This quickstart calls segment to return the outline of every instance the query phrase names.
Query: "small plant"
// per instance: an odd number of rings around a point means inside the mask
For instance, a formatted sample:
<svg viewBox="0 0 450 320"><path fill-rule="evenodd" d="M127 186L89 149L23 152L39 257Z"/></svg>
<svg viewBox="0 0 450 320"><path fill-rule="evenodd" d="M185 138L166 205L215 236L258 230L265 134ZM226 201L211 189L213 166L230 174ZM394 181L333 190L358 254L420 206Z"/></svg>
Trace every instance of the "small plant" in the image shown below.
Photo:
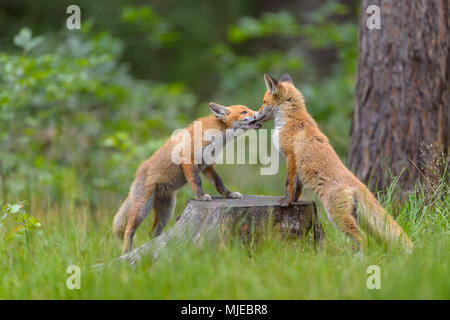
<svg viewBox="0 0 450 320"><path fill-rule="evenodd" d="M15 204L6 204L2 209L0 215L0 226L3 226L2 222L9 217L18 224L8 235L7 238L9 240L14 238L18 238L25 239L27 246L28 246L31 234L35 231L41 229L41 224L36 218L29 215L25 210L26 202L25 201Z"/></svg>

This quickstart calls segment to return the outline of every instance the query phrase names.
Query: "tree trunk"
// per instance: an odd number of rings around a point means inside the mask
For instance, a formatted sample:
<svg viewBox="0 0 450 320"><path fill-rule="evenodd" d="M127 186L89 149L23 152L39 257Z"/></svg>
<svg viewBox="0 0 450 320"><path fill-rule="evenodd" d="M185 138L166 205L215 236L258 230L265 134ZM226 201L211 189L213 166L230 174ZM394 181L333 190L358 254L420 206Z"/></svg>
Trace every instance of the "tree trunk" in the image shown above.
<svg viewBox="0 0 450 320"><path fill-rule="evenodd" d="M314 242L322 238L323 234L317 215L314 202L306 201L296 202L290 207L280 207L277 202L280 197L262 196L247 196L243 199L231 199L215 198L211 201L206 202L193 200L189 200L183 213L172 227L162 234L130 252L108 262L95 265L94 268L102 268L107 265L125 261L132 265L141 259L146 257L155 260L162 254L170 254L172 250L184 244L194 244L200 241L205 241L209 243L224 243L228 237L237 233L244 243L254 243L271 227L283 234L295 237L300 237L312 230Z"/></svg>
<svg viewBox="0 0 450 320"><path fill-rule="evenodd" d="M450 8L449 0L363 0L361 7L357 82L348 165L362 181L369 183L372 190L383 190L391 182L390 175L400 176L399 183L404 191L411 190L418 177L424 177L424 169L435 166L437 155L443 152L448 155L450 138ZM378 5L381 9L381 29L368 29L366 22L369 15L366 11L369 5ZM387 167L391 172L386 174Z"/></svg>

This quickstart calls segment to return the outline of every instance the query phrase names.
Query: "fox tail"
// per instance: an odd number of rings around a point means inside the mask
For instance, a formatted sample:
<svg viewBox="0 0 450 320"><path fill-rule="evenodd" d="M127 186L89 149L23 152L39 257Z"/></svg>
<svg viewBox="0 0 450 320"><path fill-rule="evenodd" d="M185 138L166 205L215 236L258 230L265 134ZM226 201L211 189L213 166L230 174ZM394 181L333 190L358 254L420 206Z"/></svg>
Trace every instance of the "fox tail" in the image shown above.
<svg viewBox="0 0 450 320"><path fill-rule="evenodd" d="M113 232L117 237L122 238L124 234L128 216L129 206L130 208L129 198L127 198L122 204L120 208L114 217L113 222L113 229L112 227Z"/></svg>
<svg viewBox="0 0 450 320"><path fill-rule="evenodd" d="M388 248L398 246L402 247L407 253L411 253L413 249L413 243L397 222L378 204L373 195L368 193L364 194L358 193L356 194L357 210L357 215L362 218L363 223L367 225L370 233L380 240L385 242Z"/></svg>

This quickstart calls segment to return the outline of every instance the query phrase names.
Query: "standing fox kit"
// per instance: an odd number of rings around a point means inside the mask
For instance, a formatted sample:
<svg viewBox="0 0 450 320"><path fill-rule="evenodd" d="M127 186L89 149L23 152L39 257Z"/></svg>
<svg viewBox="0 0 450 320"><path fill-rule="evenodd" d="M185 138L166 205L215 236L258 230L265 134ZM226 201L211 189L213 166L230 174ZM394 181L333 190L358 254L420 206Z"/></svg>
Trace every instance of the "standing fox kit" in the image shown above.
<svg viewBox="0 0 450 320"><path fill-rule="evenodd" d="M306 110L304 99L301 93L295 87L289 75L283 75L279 81L267 75L263 75L267 89L260 112L269 108L263 121L274 119L275 129L273 136L274 143L284 155L286 159L287 176L286 183L286 195L280 199L280 205L287 206L299 198L303 189L303 183L313 190L320 198L330 219L336 227L364 247L368 244L366 234L360 227L364 228L379 239L383 239L387 246L394 246L398 243L408 251L412 250L413 244L401 228L390 215L386 213L366 186L355 177L343 164L330 144L327 138L319 129L316 123Z"/></svg>
<svg viewBox="0 0 450 320"><path fill-rule="evenodd" d="M196 200L210 201L211 197L203 192L200 175L201 171L209 181L224 198L242 198L242 193L229 191L224 185L213 164L206 164L203 158L199 165L194 158L197 150L193 150L195 143L194 124L190 124L184 132L190 134L189 156L184 155L180 163L173 162L173 151L179 144L180 139L170 139L146 161L140 165L130 189L128 197L123 203L114 218L113 225L113 231L116 235L124 237L123 252L131 250L134 233L153 207L155 216L152 232L154 237L159 235L171 217L175 203L176 191L187 182L191 184ZM222 143L229 141L228 136L229 129L244 131L248 129L258 128L262 125L255 122L249 125L249 121L257 113L243 105L235 105L227 107L210 102L209 107L212 114L196 120L201 122L201 131L199 144L202 150L211 145L211 141L205 139L204 132L213 129L221 135Z"/></svg>

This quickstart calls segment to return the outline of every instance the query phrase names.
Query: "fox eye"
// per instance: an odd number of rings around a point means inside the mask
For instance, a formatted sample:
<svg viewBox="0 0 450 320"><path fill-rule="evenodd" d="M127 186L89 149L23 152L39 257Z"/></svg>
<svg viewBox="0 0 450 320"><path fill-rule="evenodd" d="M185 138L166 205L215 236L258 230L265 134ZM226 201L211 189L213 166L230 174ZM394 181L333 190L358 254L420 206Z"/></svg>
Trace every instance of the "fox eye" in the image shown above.
<svg viewBox="0 0 450 320"><path fill-rule="evenodd" d="M247 111L242 111L241 114L247 114Z"/></svg>

